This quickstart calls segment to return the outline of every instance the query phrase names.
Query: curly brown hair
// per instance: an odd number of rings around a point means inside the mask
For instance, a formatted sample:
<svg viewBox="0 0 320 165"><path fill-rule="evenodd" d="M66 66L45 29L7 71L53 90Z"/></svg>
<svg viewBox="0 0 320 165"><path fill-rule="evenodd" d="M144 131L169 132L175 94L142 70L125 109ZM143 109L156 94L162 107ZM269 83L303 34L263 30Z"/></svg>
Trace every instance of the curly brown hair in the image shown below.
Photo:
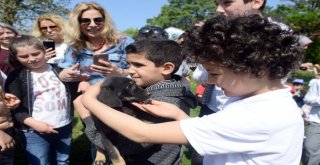
<svg viewBox="0 0 320 165"><path fill-rule="evenodd" d="M297 35L290 31L281 30L280 26L277 25L258 15L253 15L234 18L229 18L222 15L218 15L206 21L204 25L201 27L194 28L186 34L184 42L184 52L198 59L208 61L213 61L232 70L236 73L248 73L257 77L261 77L263 73L268 73L270 79L279 79L283 78L289 74L291 70L299 66L304 56L304 52L302 48L298 46L298 35Z"/></svg>

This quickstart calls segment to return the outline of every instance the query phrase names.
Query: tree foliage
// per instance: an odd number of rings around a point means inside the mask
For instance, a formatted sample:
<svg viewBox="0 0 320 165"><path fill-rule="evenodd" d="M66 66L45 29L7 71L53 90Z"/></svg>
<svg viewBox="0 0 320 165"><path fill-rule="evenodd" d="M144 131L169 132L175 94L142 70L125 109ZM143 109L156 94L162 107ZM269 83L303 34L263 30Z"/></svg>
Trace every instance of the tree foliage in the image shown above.
<svg viewBox="0 0 320 165"><path fill-rule="evenodd" d="M133 38L138 34L139 29L135 28L129 28L124 31L122 32L128 35Z"/></svg>
<svg viewBox="0 0 320 165"><path fill-rule="evenodd" d="M282 0L287 3L284 5L278 5L275 9L269 8L265 9L266 14L275 18L279 18L288 25L295 31L299 32L305 35L310 37L315 33L320 31L320 0ZM309 49L306 51L305 62L320 63L320 38L312 37L313 43L307 48Z"/></svg>
<svg viewBox="0 0 320 165"><path fill-rule="evenodd" d="M164 5L161 10L161 13L156 17L147 20L147 23L151 25L159 26L165 28L171 26L177 27L185 30L187 29L198 21L204 20L208 18L209 17L214 15L216 6L213 0L195 0L197 1L191 0L169 0L169 5Z"/></svg>
<svg viewBox="0 0 320 165"><path fill-rule="evenodd" d="M305 57L305 61L315 63L320 64L320 37L313 39L313 43L308 47L307 52Z"/></svg>
<svg viewBox="0 0 320 165"><path fill-rule="evenodd" d="M70 3L70 0L43 0L45 1L39 0L1 0L0 3L0 22L5 22L15 26L19 29L23 31L26 31L31 29L32 21L38 16L44 13L54 13L62 16L66 16L67 13L69 13L69 9L65 7Z"/></svg>
<svg viewBox="0 0 320 165"><path fill-rule="evenodd" d="M293 29L296 31L302 32L308 35L310 35L320 29L320 0L284 0L288 2L287 3L286 5L279 5L275 10L271 12L273 16L274 15L282 17L287 24Z"/></svg>

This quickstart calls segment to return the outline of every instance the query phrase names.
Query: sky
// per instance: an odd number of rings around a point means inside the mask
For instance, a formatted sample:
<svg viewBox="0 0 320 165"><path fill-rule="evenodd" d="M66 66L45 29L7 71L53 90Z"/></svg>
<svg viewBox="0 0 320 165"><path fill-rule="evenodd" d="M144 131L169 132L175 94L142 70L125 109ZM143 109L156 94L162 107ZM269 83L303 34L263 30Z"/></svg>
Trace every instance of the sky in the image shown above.
<svg viewBox="0 0 320 165"><path fill-rule="evenodd" d="M156 17L161 11L161 6L168 4L168 0L90 0L98 3L104 7L111 16L115 25L118 30L123 31L129 28L140 28L146 25L146 20L150 18ZM270 6L275 6L280 3L281 0L268 0L267 5ZM79 0L71 0L70 8L73 8L77 3L82 2L89 2L91 1Z"/></svg>

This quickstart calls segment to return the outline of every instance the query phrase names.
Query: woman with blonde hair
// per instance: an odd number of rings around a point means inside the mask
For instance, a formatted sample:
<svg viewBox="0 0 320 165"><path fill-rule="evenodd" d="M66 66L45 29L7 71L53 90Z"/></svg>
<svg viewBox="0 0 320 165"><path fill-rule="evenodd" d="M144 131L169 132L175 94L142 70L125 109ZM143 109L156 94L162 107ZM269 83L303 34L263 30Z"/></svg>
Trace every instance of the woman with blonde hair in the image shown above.
<svg viewBox="0 0 320 165"><path fill-rule="evenodd" d="M100 80L103 80L106 76L115 75L127 75L126 70L127 66L126 59L125 47L134 41L131 37L125 36L116 30L109 14L98 4L94 2L81 2L75 6L69 17L68 32L66 36L66 41L71 47L66 52L64 61L58 64L61 68L66 68L60 75L62 80L67 81L78 81L80 76L79 71L88 74L88 81L93 84ZM97 61L94 63L93 57L97 57Z"/></svg>
<svg viewBox="0 0 320 165"><path fill-rule="evenodd" d="M66 41L70 46L65 55L65 59L59 63L60 68L65 68L59 75L60 79L67 82L73 82L80 81L78 88L78 92L84 92L90 84L94 84L105 79L105 78L113 75L124 76L128 75L127 70L129 66L126 61L126 56L125 47L134 41L133 39L118 32L114 26L110 15L98 4L94 2L81 2L76 5L70 14L69 19L68 32L66 36ZM75 109L80 115L87 128L90 125L91 120L89 111L81 104L81 95L73 102ZM104 161L106 160L96 159L97 163L99 160ZM94 152L92 152L94 157Z"/></svg>
<svg viewBox="0 0 320 165"><path fill-rule="evenodd" d="M64 54L67 48L67 44L64 42L65 30L65 26L66 22L64 18L58 15L49 13L44 13L46 14L41 15L35 20L32 33L33 35L34 36L46 42L46 40L50 40L54 42L54 47L47 47L46 52L46 58L48 59L47 63L58 63L64 58Z"/></svg>

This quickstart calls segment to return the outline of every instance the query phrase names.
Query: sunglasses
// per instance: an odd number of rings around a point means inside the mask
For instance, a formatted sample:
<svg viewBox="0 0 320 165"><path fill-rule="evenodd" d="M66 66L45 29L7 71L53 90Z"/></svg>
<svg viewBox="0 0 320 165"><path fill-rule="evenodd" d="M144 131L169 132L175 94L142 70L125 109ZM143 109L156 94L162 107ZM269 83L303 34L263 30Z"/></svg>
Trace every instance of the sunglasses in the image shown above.
<svg viewBox="0 0 320 165"><path fill-rule="evenodd" d="M78 22L79 20L79 22L82 26L86 26L90 25L90 24L93 19L93 22L97 25L102 25L104 22L104 18L102 17L98 17L94 18L79 18Z"/></svg>
<svg viewBox="0 0 320 165"><path fill-rule="evenodd" d="M54 31L60 30L59 29L59 27L55 25L51 26L48 26L40 27L40 30L43 32L47 32L48 30L48 28Z"/></svg>
<svg viewBox="0 0 320 165"><path fill-rule="evenodd" d="M156 27L144 27L140 29L139 32L139 33L146 34L152 34L150 33L159 34L166 34L166 33L162 28Z"/></svg>

